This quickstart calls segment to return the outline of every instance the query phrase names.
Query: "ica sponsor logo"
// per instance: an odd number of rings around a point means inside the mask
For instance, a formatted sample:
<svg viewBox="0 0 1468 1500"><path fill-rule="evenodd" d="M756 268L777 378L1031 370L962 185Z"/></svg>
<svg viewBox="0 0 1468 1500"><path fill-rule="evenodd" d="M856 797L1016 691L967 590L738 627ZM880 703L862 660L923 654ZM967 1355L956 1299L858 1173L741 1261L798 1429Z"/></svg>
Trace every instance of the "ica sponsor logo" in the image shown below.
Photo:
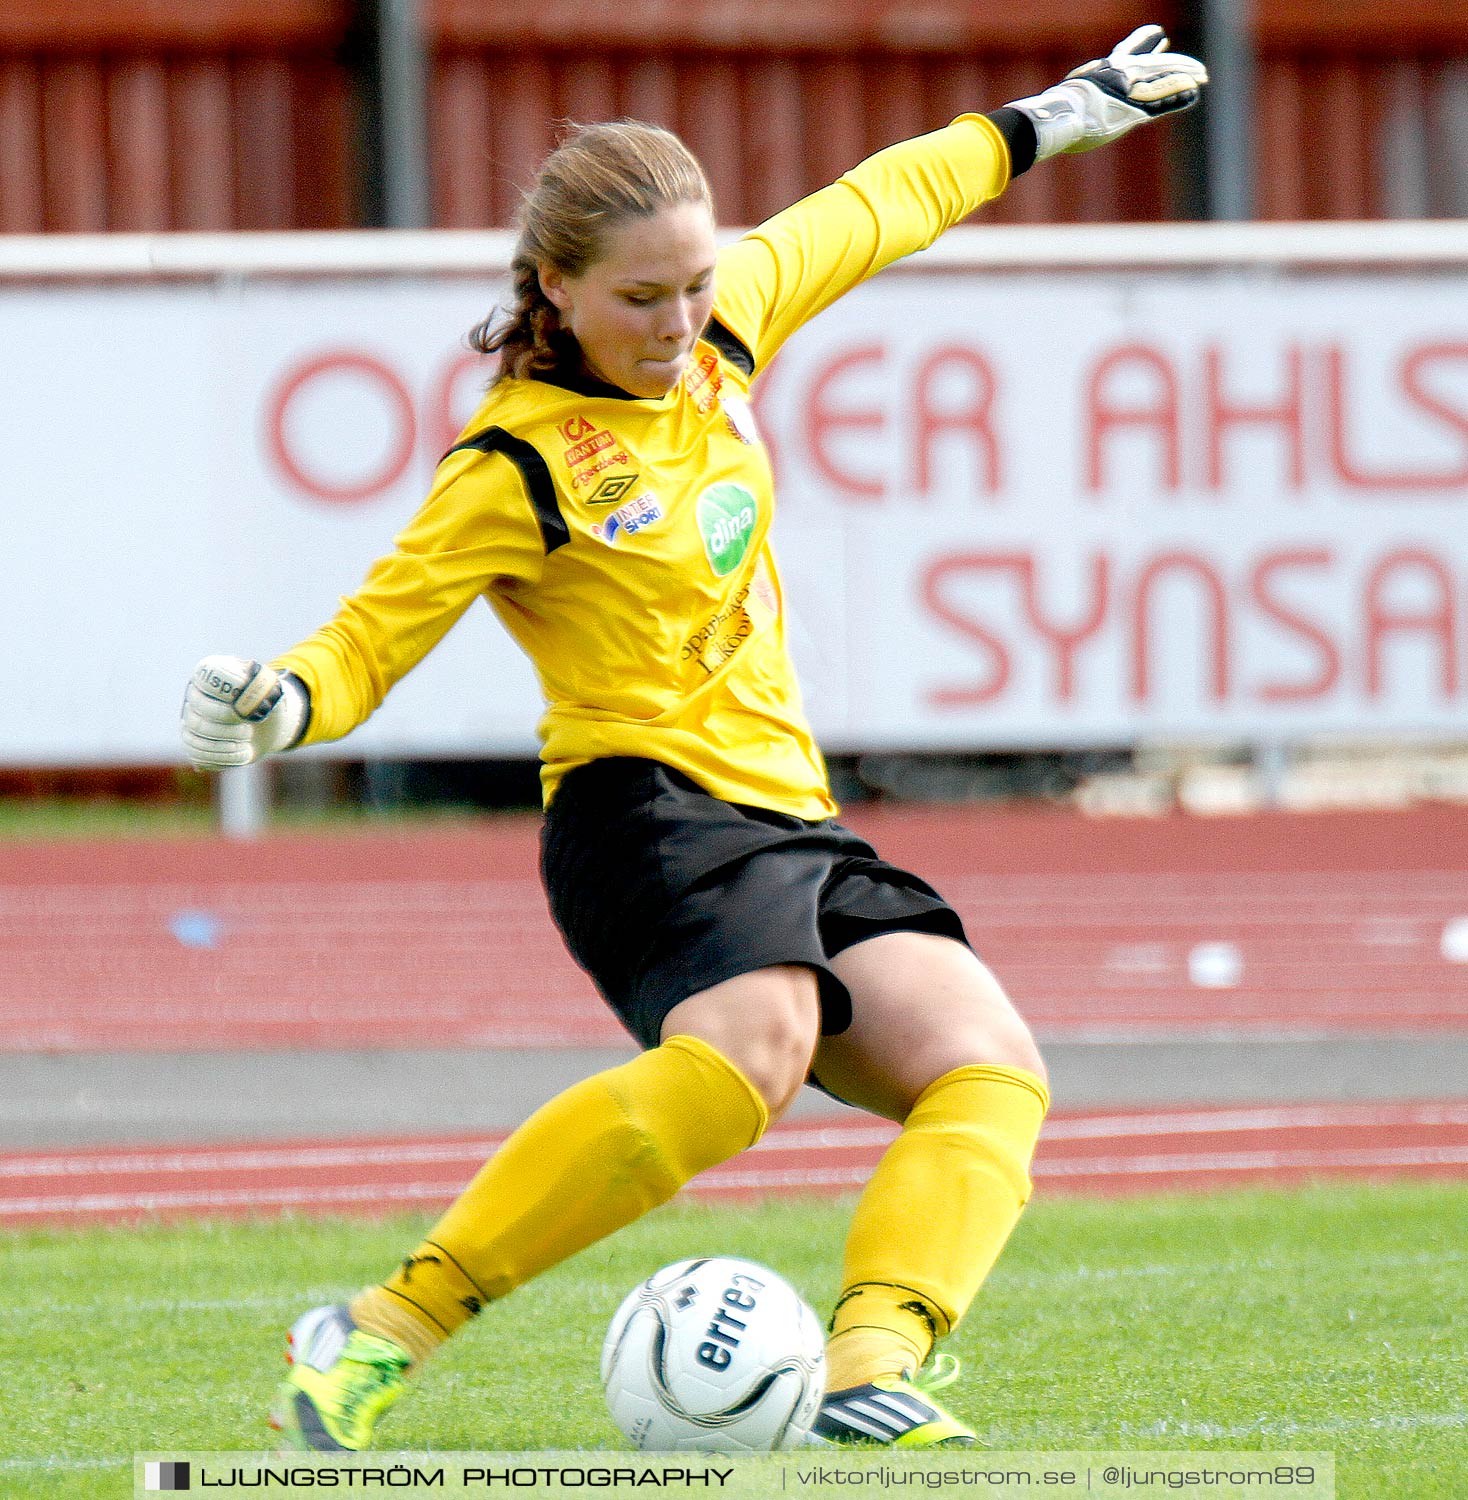
<svg viewBox="0 0 1468 1500"><path fill-rule="evenodd" d="M742 485L727 482L710 486L699 496L696 506L696 517L708 561L715 575L723 578L737 568L746 556L757 518L757 502L753 493Z"/></svg>
<svg viewBox="0 0 1468 1500"><path fill-rule="evenodd" d="M568 467L575 468L584 463L599 453L615 444L616 440L611 432L602 429L566 450L564 457Z"/></svg>
<svg viewBox="0 0 1468 1500"><path fill-rule="evenodd" d="M605 516L604 520L591 526L591 533L609 546L615 546L620 538L632 536L651 527L663 519L664 512L652 492L645 492Z"/></svg>

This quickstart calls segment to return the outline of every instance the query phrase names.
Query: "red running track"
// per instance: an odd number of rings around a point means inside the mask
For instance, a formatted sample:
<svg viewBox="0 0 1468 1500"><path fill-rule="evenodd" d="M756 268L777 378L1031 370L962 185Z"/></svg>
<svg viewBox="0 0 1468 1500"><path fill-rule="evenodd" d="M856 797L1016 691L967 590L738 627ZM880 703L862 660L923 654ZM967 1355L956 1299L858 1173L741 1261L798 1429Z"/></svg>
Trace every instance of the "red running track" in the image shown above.
<svg viewBox="0 0 1468 1500"><path fill-rule="evenodd" d="M281 1212L370 1214L442 1207L452 1200L503 1136L471 1137L24 1153L0 1160L0 1226L18 1227L202 1216L262 1216ZM1256 1186L1329 1178L1457 1177L1468 1169L1468 1101L1453 1103L1183 1109L1056 1115L1047 1122L1033 1171L1040 1192L1112 1195ZM881 1122L842 1124L811 1122L778 1126L750 1151L698 1178L688 1191L698 1197L724 1199L851 1191L866 1181L896 1128Z"/></svg>
<svg viewBox="0 0 1468 1500"><path fill-rule="evenodd" d="M536 818L511 816L443 832L273 837L249 846L210 840L19 843L0 848L0 1051L570 1046L620 1041L620 1031L559 944L536 879ZM973 938L1044 1039L1468 1030L1468 808L1442 806L1387 813L1087 820L1069 813L955 808L853 811L848 820L890 858L932 879L962 913Z"/></svg>

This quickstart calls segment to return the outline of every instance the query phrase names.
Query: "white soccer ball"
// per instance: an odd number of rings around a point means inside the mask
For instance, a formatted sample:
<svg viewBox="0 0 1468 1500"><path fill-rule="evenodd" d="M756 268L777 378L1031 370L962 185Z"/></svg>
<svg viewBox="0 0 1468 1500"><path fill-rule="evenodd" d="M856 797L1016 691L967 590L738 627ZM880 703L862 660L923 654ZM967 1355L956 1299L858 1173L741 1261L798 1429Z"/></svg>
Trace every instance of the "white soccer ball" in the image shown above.
<svg viewBox="0 0 1468 1500"><path fill-rule="evenodd" d="M815 1314L785 1280L765 1267L746 1260L722 1257L685 1260L659 1270L628 1294L609 1325L601 1358L602 1382L613 1421L638 1450L760 1452L801 1446L814 1422L825 1388L824 1334Z"/></svg>

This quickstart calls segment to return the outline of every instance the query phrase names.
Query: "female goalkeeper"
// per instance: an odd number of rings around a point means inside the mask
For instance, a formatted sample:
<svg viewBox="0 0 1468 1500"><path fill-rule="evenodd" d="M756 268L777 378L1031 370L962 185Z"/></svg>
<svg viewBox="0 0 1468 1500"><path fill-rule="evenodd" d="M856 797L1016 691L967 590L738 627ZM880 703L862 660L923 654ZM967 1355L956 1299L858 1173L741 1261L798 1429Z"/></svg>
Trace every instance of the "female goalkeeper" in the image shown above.
<svg viewBox="0 0 1468 1500"><path fill-rule="evenodd" d="M457 445L440 464L427 502L330 623L268 667L227 655L201 661L186 694L182 737L195 764L217 768L349 733L482 595L535 664L545 695L543 872L555 918L573 954L644 1050L636 1059L569 1088L518 1128L398 1270L347 1305L310 1310L291 1329L292 1366L272 1416L290 1444L362 1449L415 1366L489 1303L668 1199L695 1174L753 1145L807 1082L904 1127L860 1196L846 1244L818 1434L833 1443L970 1444L974 1433L935 1401L921 1373L936 1343L956 1326L1003 1247L1030 1192L1028 1167L1049 1097L1034 1040L940 896L839 825L787 653L781 585L768 539L774 501L769 461L750 416L748 388L794 330L853 285L933 240L1040 158L1090 148L1195 100L1207 74L1149 26L1046 92L885 150L717 254L709 191L699 165L673 135L634 122L577 129L548 157L523 205L510 312L475 331L476 346L501 356L498 377Z"/></svg>

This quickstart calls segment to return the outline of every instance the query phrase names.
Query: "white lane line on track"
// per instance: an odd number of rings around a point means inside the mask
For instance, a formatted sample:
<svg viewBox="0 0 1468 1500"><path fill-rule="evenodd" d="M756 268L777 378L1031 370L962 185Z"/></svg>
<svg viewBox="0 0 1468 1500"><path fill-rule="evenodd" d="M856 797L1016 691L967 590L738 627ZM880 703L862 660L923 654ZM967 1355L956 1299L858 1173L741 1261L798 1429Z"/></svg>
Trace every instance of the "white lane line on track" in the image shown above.
<svg viewBox="0 0 1468 1500"><path fill-rule="evenodd" d="M376 1204L392 1202L414 1203L452 1200L462 1188L462 1183L395 1182L344 1186L206 1189L172 1192L150 1191L44 1196L0 1200L0 1218L56 1214L98 1214L176 1210Z"/></svg>
<svg viewBox="0 0 1468 1500"><path fill-rule="evenodd" d="M1059 1160L1037 1159L1031 1170L1034 1177L1067 1178L1128 1177L1169 1174L1256 1172L1283 1169L1335 1168L1340 1169L1409 1168L1468 1165L1468 1144L1451 1147L1410 1147L1377 1149L1248 1151L1144 1156L1116 1156Z"/></svg>
<svg viewBox="0 0 1468 1500"><path fill-rule="evenodd" d="M1041 1141L1143 1138L1169 1135L1321 1128L1380 1128L1396 1126L1468 1126L1468 1103L1463 1104L1294 1106L1162 1112L1143 1114L1062 1117L1046 1122ZM883 1145L896 1137L895 1125L858 1125L825 1127L794 1126L785 1131L773 1132L751 1149L756 1152L810 1147L833 1149Z"/></svg>
<svg viewBox="0 0 1468 1500"><path fill-rule="evenodd" d="M1060 1118L1047 1123L1044 1133L1047 1139L1085 1139L1231 1131L1264 1131L1301 1128L1380 1127L1402 1125L1468 1125L1468 1102L1440 1104L1349 1104L1318 1106L1277 1106L1086 1117Z"/></svg>
<svg viewBox="0 0 1468 1500"><path fill-rule="evenodd" d="M0 1178L15 1178L269 1171L327 1168L418 1165L457 1162L482 1162L505 1138L501 1136L446 1142L405 1143L388 1146L359 1145L201 1149L104 1155L40 1157L0 1159Z"/></svg>
<svg viewBox="0 0 1468 1500"><path fill-rule="evenodd" d="M1263 1172L1280 1169L1407 1168L1468 1165L1468 1144L1458 1147L1410 1147L1376 1150L1269 1151L1096 1157L1059 1160L1037 1159L1032 1168L1033 1177L1070 1179L1115 1178L1169 1174ZM865 1183L871 1174L868 1167L857 1165L847 1168L805 1168L725 1171L714 1167L698 1183L708 1191L713 1189L852 1185Z"/></svg>
<svg viewBox="0 0 1468 1500"><path fill-rule="evenodd" d="M446 1141L199 1148L71 1155L14 1155L0 1161L0 1179L269 1171L462 1163L477 1165L505 1139L496 1135ZM1463 1104L1290 1106L1070 1117L1052 1120L1045 1126L1044 1141L1124 1139L1193 1134L1258 1133L1286 1130L1468 1125L1468 1103ZM775 1129L751 1150L762 1154L885 1147L897 1135L896 1126L886 1123L849 1126L794 1125Z"/></svg>
<svg viewBox="0 0 1468 1500"><path fill-rule="evenodd" d="M0 1199L0 1218L220 1209L316 1207L396 1203L449 1202L461 1191L462 1182L391 1182L344 1185L291 1186L44 1195ZM1035 1162L1034 1177L1074 1180L1127 1179L1158 1175L1263 1173L1276 1170L1391 1169L1468 1166L1468 1146L1448 1148L1427 1147L1369 1151L1273 1151L1179 1154L1144 1157L1116 1156ZM807 1167L708 1171L691 1189L692 1193L785 1188L839 1188L864 1184L871 1174L867 1163L846 1167Z"/></svg>

